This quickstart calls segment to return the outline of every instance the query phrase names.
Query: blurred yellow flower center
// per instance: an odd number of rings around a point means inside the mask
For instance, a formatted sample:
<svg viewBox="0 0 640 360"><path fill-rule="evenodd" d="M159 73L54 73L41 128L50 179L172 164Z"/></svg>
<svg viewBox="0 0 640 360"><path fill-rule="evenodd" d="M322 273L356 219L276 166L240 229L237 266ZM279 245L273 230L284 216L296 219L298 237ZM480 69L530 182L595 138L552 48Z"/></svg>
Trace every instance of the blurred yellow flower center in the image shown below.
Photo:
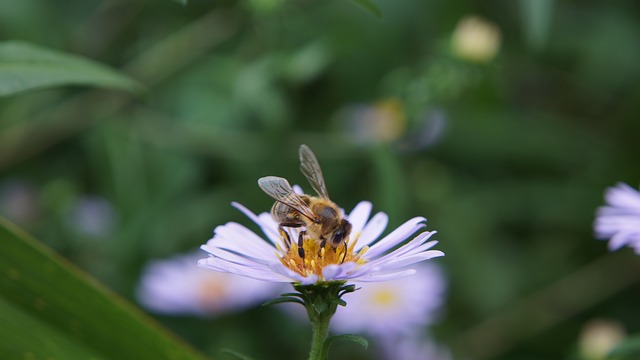
<svg viewBox="0 0 640 360"><path fill-rule="evenodd" d="M217 276L210 276L204 279L201 283L197 294L199 303L201 307L210 311L216 311L224 300L223 299L227 292L227 287L223 278L216 273L211 273Z"/></svg>
<svg viewBox="0 0 640 360"><path fill-rule="evenodd" d="M373 297L372 302L376 305L380 307L386 307L396 302L397 298L396 294L386 289L384 289L376 292Z"/></svg>
<svg viewBox="0 0 640 360"><path fill-rule="evenodd" d="M300 256L297 243L292 243L290 248L284 252L284 255L280 256L283 252L278 245L278 249L281 262L290 269L298 273L303 276L308 276L314 274L318 276L323 281L322 272L325 267L332 264L340 264L350 262L354 262L360 265L366 263L362 257L368 249L368 246L363 247L359 252L355 253L354 249L358 236L355 236L353 241L347 241L346 245L342 245L334 249L328 242L323 248L319 242L307 236L303 242L304 257Z"/></svg>

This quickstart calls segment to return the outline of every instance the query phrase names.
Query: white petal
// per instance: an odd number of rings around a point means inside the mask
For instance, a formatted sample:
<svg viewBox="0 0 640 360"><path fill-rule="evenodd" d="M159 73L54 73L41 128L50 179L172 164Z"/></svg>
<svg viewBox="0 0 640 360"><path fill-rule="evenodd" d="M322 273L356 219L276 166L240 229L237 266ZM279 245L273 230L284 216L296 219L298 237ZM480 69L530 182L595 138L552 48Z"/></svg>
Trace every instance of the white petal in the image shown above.
<svg viewBox="0 0 640 360"><path fill-rule="evenodd" d="M616 187L612 187L607 190L605 196L606 201L611 205L617 207L631 208L638 209L640 208L640 192L639 192L625 183L618 183Z"/></svg>
<svg viewBox="0 0 640 360"><path fill-rule="evenodd" d="M422 217L416 217L406 222L391 233L372 245L368 252L363 255L364 259L372 259L378 256L402 242L418 230L426 225L423 223L427 220Z"/></svg>
<svg viewBox="0 0 640 360"><path fill-rule="evenodd" d="M276 248L270 244L253 232L240 224L234 223L228 223L223 226L220 226L215 229L214 239L219 236L220 240L218 244L223 244L236 250L241 253L248 253L258 257L259 254L272 253Z"/></svg>
<svg viewBox="0 0 640 360"><path fill-rule="evenodd" d="M243 254L238 254L219 247L214 247L207 245L202 245L201 249L216 257L220 258L226 261L245 266L257 268L267 266L268 266L275 261L271 261L258 258L254 258Z"/></svg>
<svg viewBox="0 0 640 360"><path fill-rule="evenodd" d="M372 282L385 281L389 280L403 277L413 275L416 273L416 270L412 269L405 270L387 273L387 272L376 273L370 274L366 276L361 276L356 278L352 278L353 281L364 282Z"/></svg>
<svg viewBox="0 0 640 360"><path fill-rule="evenodd" d="M436 241L424 242L429 239L431 235L435 233L435 232L424 232L420 234L413 239L409 242L398 248L389 253L377 258L370 261L372 263L380 261L384 261L389 258L394 258L406 255L415 254L427 250L432 247L439 243Z"/></svg>
<svg viewBox="0 0 640 360"><path fill-rule="evenodd" d="M334 264L324 267L323 272L323 276L324 280L336 280L341 279L347 274L357 267L357 264L353 262L349 262L341 264Z"/></svg>
<svg viewBox="0 0 640 360"><path fill-rule="evenodd" d="M629 243L630 241L630 234L625 232L618 232L612 236L608 244L610 251L612 251L616 250Z"/></svg>
<svg viewBox="0 0 640 360"><path fill-rule="evenodd" d="M198 266L211 269L235 274L263 281L284 282L289 282L289 279L281 275L268 270L261 270L228 262L214 257L198 260Z"/></svg>
<svg viewBox="0 0 640 360"><path fill-rule="evenodd" d="M277 225L273 226L274 222L269 223L264 221L264 218L260 217L256 215L247 208L240 204L232 201L232 206L239 210L248 217L255 223L257 224L272 243L281 240L277 230Z"/></svg>
<svg viewBox="0 0 640 360"><path fill-rule="evenodd" d="M357 240L357 242L354 248L356 252L365 246L370 244L379 238L379 237L386 228L388 221L388 215L382 212L379 212L373 216L373 217L365 226Z"/></svg>
<svg viewBox="0 0 640 360"><path fill-rule="evenodd" d="M351 223L352 227L352 233L356 234L361 232L365 225L368 219L371 212L372 206L371 202L365 201L360 201L346 218Z"/></svg>
<svg viewBox="0 0 640 360"><path fill-rule="evenodd" d="M288 268L281 263L272 264L270 268L276 273L280 274L288 278L289 278L289 282L299 282L304 285L315 284L318 280L318 276L314 274L309 275L305 277L294 271Z"/></svg>
<svg viewBox="0 0 640 360"><path fill-rule="evenodd" d="M390 260L385 263L379 267L385 271L392 270L396 270L401 268L405 268L416 263L434 258L440 256L445 256L442 252L437 250L434 250L425 252L408 256L403 256L403 257Z"/></svg>

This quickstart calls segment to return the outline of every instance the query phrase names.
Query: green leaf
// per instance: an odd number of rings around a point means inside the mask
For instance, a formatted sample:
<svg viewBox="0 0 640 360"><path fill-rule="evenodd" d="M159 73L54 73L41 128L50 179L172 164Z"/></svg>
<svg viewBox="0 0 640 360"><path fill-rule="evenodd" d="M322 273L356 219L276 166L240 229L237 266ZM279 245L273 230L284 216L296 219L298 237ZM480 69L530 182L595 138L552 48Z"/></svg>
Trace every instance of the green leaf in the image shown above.
<svg viewBox="0 0 640 360"><path fill-rule="evenodd" d="M608 355L606 359L636 359L640 357L640 335L635 335L626 339L620 344L613 349Z"/></svg>
<svg viewBox="0 0 640 360"><path fill-rule="evenodd" d="M347 340L355 342L367 349L369 344L367 339L361 336L352 334L343 334L331 336L326 339L324 343L322 352L325 358L327 358L329 349L332 342L336 340Z"/></svg>
<svg viewBox="0 0 640 360"><path fill-rule="evenodd" d="M87 85L125 90L138 93L142 88L140 84L115 70L88 59L78 56L65 53L18 41L0 42L0 96L4 96L35 89L66 85Z"/></svg>
<svg viewBox="0 0 640 360"><path fill-rule="evenodd" d="M353 1L370 12L374 15L378 17L382 17L382 13L379 7L371 0L351 0Z"/></svg>
<svg viewBox="0 0 640 360"><path fill-rule="evenodd" d="M112 359L203 359L203 356L170 334L158 325L153 320L66 261L55 254L31 237L0 217L0 311L0 354L13 354L7 358Z"/></svg>
<svg viewBox="0 0 640 360"><path fill-rule="evenodd" d="M188 4L188 0L173 0L173 1L178 3L182 5L186 5Z"/></svg>

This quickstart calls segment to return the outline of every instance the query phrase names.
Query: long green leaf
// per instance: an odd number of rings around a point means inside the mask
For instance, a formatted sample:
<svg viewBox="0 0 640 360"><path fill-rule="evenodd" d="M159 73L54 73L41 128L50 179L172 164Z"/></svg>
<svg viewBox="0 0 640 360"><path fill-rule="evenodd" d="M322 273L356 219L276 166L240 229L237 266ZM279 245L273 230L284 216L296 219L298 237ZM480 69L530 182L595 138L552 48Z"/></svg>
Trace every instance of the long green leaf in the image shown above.
<svg viewBox="0 0 640 360"><path fill-rule="evenodd" d="M0 359L11 354L24 358L58 358L167 359L203 359L201 355L165 331L150 318L66 261L50 251L37 241L0 217ZM38 356L46 353L52 356Z"/></svg>
<svg viewBox="0 0 640 360"><path fill-rule="evenodd" d="M24 42L14 41L8 41L0 43L0 96L4 96L35 89L65 85L89 85L101 87L119 89L136 92L141 90L143 86L119 72L96 62L79 56L64 53Z"/></svg>

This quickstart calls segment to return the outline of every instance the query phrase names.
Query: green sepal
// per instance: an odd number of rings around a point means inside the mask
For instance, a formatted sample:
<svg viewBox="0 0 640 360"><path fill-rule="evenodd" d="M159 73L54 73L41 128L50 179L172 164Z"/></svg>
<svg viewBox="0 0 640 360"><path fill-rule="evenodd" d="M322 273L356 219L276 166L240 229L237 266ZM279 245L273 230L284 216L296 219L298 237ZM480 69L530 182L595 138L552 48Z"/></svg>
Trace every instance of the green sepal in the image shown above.
<svg viewBox="0 0 640 360"><path fill-rule="evenodd" d="M282 297L296 297L303 298L303 295L299 293L284 293L279 295Z"/></svg>
<svg viewBox="0 0 640 360"><path fill-rule="evenodd" d="M346 301L343 300L339 298L331 300L331 302L343 307L347 305Z"/></svg>
<svg viewBox="0 0 640 360"><path fill-rule="evenodd" d="M289 302L292 303L297 303L306 306L304 302L304 301L294 297L280 297L273 299L263 303L262 306L266 306Z"/></svg>

